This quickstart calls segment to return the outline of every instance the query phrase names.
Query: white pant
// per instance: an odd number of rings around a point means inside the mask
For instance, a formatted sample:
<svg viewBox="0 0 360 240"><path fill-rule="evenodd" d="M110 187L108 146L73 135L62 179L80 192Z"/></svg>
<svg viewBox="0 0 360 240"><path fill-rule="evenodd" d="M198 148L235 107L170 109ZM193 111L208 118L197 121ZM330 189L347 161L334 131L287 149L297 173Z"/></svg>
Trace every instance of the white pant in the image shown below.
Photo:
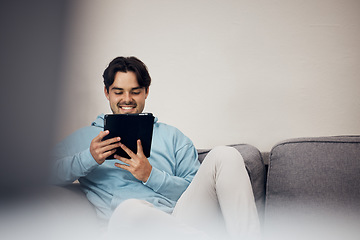
<svg viewBox="0 0 360 240"><path fill-rule="evenodd" d="M141 200L132 199L125 201L118 206L109 222L108 229L108 235L113 239L121 239L125 236L130 239L224 239L228 237L232 239L238 239L257 238L260 234L260 226L253 194L248 174L242 157L236 149L229 147L221 146L213 149L205 158L192 182L177 202L172 215L170 215L154 208L151 204Z"/></svg>

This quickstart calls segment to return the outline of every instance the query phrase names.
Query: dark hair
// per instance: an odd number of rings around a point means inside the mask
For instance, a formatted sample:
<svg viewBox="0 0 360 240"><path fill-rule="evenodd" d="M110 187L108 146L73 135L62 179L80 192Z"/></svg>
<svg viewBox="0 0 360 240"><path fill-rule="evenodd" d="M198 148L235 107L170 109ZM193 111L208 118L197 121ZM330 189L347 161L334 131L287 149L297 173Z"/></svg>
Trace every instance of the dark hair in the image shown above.
<svg viewBox="0 0 360 240"><path fill-rule="evenodd" d="M107 91L109 91L109 87L113 84L116 72L125 72L125 73L129 71L135 73L138 83L140 87L145 87L146 91L147 90L151 83L151 78L148 71L146 66L142 61L135 57L131 56L132 57L118 57L112 60L104 71L103 76L104 81L103 81Z"/></svg>

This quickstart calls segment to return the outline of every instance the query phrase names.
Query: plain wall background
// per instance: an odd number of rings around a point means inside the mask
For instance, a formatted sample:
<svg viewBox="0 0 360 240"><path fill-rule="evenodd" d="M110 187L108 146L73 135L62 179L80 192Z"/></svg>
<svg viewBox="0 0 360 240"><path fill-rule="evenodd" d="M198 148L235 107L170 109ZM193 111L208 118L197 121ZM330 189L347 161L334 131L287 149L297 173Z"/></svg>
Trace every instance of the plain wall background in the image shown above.
<svg viewBox="0 0 360 240"><path fill-rule="evenodd" d="M197 148L208 148L220 145L239 143L249 143L264 151L270 151L272 146L281 140L297 137L360 134L360 66L360 0L274 0L270 1L232 0L207 1L203 0L181 1L153 0L103 1L72 1L67 24L67 34L62 86L59 90L62 97L58 111L57 136L58 141L81 127L89 125L99 113L107 113L111 111L103 92L102 74L109 61L118 56L137 56L147 65L153 81L145 111L154 113L161 121L175 126L192 139Z"/></svg>

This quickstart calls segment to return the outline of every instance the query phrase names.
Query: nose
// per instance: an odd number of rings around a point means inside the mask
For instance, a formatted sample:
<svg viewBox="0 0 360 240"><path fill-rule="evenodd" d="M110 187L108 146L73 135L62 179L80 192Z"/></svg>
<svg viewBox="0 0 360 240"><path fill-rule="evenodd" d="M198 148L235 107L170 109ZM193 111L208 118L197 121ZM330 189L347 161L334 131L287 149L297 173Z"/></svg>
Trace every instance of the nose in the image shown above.
<svg viewBox="0 0 360 240"><path fill-rule="evenodd" d="M130 93L126 93L124 96L124 100L127 104L128 103L132 102L132 97Z"/></svg>

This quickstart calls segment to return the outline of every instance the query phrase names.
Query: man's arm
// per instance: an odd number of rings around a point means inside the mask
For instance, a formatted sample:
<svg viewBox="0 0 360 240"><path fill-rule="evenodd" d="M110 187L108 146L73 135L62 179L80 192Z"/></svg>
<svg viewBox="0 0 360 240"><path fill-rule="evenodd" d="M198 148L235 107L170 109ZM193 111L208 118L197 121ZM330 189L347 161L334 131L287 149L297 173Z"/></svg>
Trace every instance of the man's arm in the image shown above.
<svg viewBox="0 0 360 240"><path fill-rule="evenodd" d="M177 150L175 155L176 161L176 171L174 176L164 171L154 168L153 169L149 178L145 185L151 188L155 191L169 198L169 199L177 201L182 194L187 188L195 176L200 165L197 152L195 148L192 143L184 146L178 150Z"/></svg>
<svg viewBox="0 0 360 240"><path fill-rule="evenodd" d="M101 131L93 140L92 138L90 145L88 139L85 138L86 134L75 134L57 146L54 151L51 182L58 185L64 185L69 184L78 179L85 176L95 168L103 163L107 157L114 153L119 145L120 138L118 137L102 141L103 137L109 134L109 131Z"/></svg>
<svg viewBox="0 0 360 240"><path fill-rule="evenodd" d="M60 158L55 158L52 165L52 170L51 183L58 185L65 185L70 184L81 177L85 176L95 168L99 165L93 158L90 152L89 148L78 153L68 156Z"/></svg>
<svg viewBox="0 0 360 240"><path fill-rule="evenodd" d="M196 150L192 144L188 144L176 152L176 160L179 164L177 165L176 176L171 175L152 166L150 164L148 160L143 153L140 140L139 139L138 144L137 154L134 153L124 145L120 144L121 148L132 158L130 159L125 158L115 155L115 158L125 163L126 164L115 163L115 166L126 170L132 173L134 177L143 182L147 186L155 191L168 198L176 201L186 189L195 175L199 166L199 163Z"/></svg>

